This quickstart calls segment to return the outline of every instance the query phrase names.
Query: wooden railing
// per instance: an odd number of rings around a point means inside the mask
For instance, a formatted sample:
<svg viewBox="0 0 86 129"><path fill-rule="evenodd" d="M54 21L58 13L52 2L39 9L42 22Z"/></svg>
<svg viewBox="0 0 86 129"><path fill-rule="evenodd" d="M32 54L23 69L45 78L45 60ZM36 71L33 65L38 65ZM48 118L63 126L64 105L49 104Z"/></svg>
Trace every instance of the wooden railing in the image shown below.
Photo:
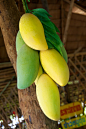
<svg viewBox="0 0 86 129"><path fill-rule="evenodd" d="M72 81L74 83L76 79L78 84L79 83L83 88L84 89L86 89L86 52L80 52L82 53L78 53L74 55L73 54L69 54L68 57L68 64L70 72L70 81Z"/></svg>
<svg viewBox="0 0 86 129"><path fill-rule="evenodd" d="M70 76L68 84L66 87L66 92L67 98L69 102L79 101L84 103L86 100L85 94L86 92L86 52L78 52L80 53L72 54L68 54L68 63L70 74Z"/></svg>

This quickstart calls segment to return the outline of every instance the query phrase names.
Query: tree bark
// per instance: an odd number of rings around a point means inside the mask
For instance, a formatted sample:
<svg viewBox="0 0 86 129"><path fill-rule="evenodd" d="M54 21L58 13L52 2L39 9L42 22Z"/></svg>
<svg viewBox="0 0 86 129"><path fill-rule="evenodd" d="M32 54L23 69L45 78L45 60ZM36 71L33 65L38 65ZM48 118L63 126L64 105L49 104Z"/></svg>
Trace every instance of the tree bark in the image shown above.
<svg viewBox="0 0 86 129"><path fill-rule="evenodd" d="M16 57L17 59L15 40L16 42L16 36L19 28L18 25L20 17L20 14L14 0L0 0L0 25L2 32L6 49L11 62L13 65L15 71L16 73ZM58 129L57 122L55 122L47 118L43 113L40 108L36 97L35 86L34 84L28 88L24 90L18 90L19 102L21 110L26 122L27 126L28 129Z"/></svg>

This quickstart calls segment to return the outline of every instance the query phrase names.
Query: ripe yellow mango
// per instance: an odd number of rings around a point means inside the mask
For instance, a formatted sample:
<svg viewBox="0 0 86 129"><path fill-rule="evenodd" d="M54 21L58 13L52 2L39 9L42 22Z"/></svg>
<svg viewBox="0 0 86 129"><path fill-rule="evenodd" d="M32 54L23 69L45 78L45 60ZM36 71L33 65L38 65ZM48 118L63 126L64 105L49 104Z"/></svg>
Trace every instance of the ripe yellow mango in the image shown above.
<svg viewBox="0 0 86 129"><path fill-rule="evenodd" d="M30 86L35 80L37 76L39 68L39 58L38 51L34 50L25 44L24 44L20 50L19 50L17 58L17 88L20 89L24 89Z"/></svg>
<svg viewBox="0 0 86 129"><path fill-rule="evenodd" d="M19 24L19 29L22 37L25 43L30 47L37 50L47 50L48 48L48 46L45 38L44 31L42 24L38 18L34 15L30 13L25 13L25 15L24 13L20 19Z"/></svg>
<svg viewBox="0 0 86 129"><path fill-rule="evenodd" d="M38 74L35 80L35 84L36 84L38 80L41 75L42 73L43 75L43 70L41 64L39 64L39 69Z"/></svg>
<svg viewBox="0 0 86 129"><path fill-rule="evenodd" d="M45 51L40 51L40 59L42 66L45 71L55 82L61 86L65 86L68 82L69 78L69 69L67 64L63 57L59 54L59 52L54 49L50 49Z"/></svg>
<svg viewBox="0 0 86 129"><path fill-rule="evenodd" d="M42 110L46 116L52 120L56 121L60 119L60 97L58 88L55 82L46 74L42 74L39 78L37 83L36 86L36 93L39 104Z"/></svg>

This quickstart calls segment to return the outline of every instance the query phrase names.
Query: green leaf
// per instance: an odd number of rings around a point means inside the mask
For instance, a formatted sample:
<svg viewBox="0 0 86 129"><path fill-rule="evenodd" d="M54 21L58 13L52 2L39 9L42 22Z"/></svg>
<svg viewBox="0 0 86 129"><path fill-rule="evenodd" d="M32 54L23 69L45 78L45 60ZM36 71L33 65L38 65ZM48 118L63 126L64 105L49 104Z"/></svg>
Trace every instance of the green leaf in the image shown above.
<svg viewBox="0 0 86 129"><path fill-rule="evenodd" d="M52 45L54 44L50 44L52 43L50 42L47 40L46 39L48 46L49 49L56 48Z"/></svg>
<svg viewBox="0 0 86 129"><path fill-rule="evenodd" d="M46 30L44 30L46 36L47 33L47 37L52 38L52 40L55 40L58 45L62 46L63 43L62 42L57 34ZM51 42L52 42L52 41L51 40Z"/></svg>
<svg viewBox="0 0 86 129"><path fill-rule="evenodd" d="M56 50L63 56L61 49L62 48L58 45L55 46L52 44L51 43L47 38L46 40L48 45L48 49L54 48Z"/></svg>
<svg viewBox="0 0 86 129"><path fill-rule="evenodd" d="M41 8L36 8L38 9L33 9L32 12L34 15L38 17L42 24L44 29L45 36L48 46L49 50L51 48L57 49L56 50L62 55L61 47L63 44L60 38L57 33L58 32L60 32L54 23L50 20L49 16L51 16L45 9Z"/></svg>
<svg viewBox="0 0 86 129"><path fill-rule="evenodd" d="M54 30L55 31L56 31L54 26L51 21L46 21L48 22L41 21L43 25L43 27L46 26Z"/></svg>
<svg viewBox="0 0 86 129"><path fill-rule="evenodd" d="M50 42L51 44L51 45L56 46L58 45L55 39L52 40L52 37L48 35L47 37L47 33L45 36L46 36L46 41ZM51 42L52 42L53 43L51 43ZM49 46L48 45L48 47L49 47ZM54 48L55 48L55 47L54 46Z"/></svg>
<svg viewBox="0 0 86 129"><path fill-rule="evenodd" d="M59 29L58 29L54 23L52 22L56 30L56 32L59 32L60 33Z"/></svg>
<svg viewBox="0 0 86 129"><path fill-rule="evenodd" d="M45 30L51 32L52 30L52 33L56 33L56 30L51 28L50 27L45 25L45 24L42 23L44 28L44 32Z"/></svg>
<svg viewBox="0 0 86 129"><path fill-rule="evenodd" d="M50 21L49 17L45 14L38 12L32 12L34 15L38 17L40 21L48 21L49 20Z"/></svg>
<svg viewBox="0 0 86 129"><path fill-rule="evenodd" d="M58 45L57 49L62 56L63 56L60 46Z"/></svg>
<svg viewBox="0 0 86 129"><path fill-rule="evenodd" d="M45 14L46 14L46 15L51 17L51 16L45 9L41 8L36 8L38 9L33 9L32 12L39 12Z"/></svg>

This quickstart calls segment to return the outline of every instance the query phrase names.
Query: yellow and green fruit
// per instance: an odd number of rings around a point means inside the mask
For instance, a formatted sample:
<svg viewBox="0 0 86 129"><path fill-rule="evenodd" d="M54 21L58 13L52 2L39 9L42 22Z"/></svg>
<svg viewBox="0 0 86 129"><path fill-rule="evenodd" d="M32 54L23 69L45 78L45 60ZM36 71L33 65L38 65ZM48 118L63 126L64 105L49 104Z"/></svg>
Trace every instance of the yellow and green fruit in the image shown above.
<svg viewBox="0 0 86 129"><path fill-rule="evenodd" d="M49 49L45 51L40 51L40 59L42 66L45 71L55 82L61 86L65 86L68 82L69 78L69 69L67 64L63 57L59 54L59 52L54 49Z"/></svg>
<svg viewBox="0 0 86 129"><path fill-rule="evenodd" d="M36 93L39 104L42 110L46 116L52 120L56 121L60 119L60 97L58 88L55 82L46 74L42 74L39 78L36 85Z"/></svg>
<svg viewBox="0 0 86 129"><path fill-rule="evenodd" d="M30 13L25 13L25 15L24 13L20 19L19 24L19 29L22 37L25 43L30 47L36 50L47 50L48 48L48 46L45 38L44 29L41 22L40 21L36 16Z"/></svg>
<svg viewBox="0 0 86 129"><path fill-rule="evenodd" d="M17 85L18 89L24 89L30 86L35 80L37 76L39 68L39 58L38 51L36 51L31 48L25 44L24 45L19 51L17 58Z"/></svg>

